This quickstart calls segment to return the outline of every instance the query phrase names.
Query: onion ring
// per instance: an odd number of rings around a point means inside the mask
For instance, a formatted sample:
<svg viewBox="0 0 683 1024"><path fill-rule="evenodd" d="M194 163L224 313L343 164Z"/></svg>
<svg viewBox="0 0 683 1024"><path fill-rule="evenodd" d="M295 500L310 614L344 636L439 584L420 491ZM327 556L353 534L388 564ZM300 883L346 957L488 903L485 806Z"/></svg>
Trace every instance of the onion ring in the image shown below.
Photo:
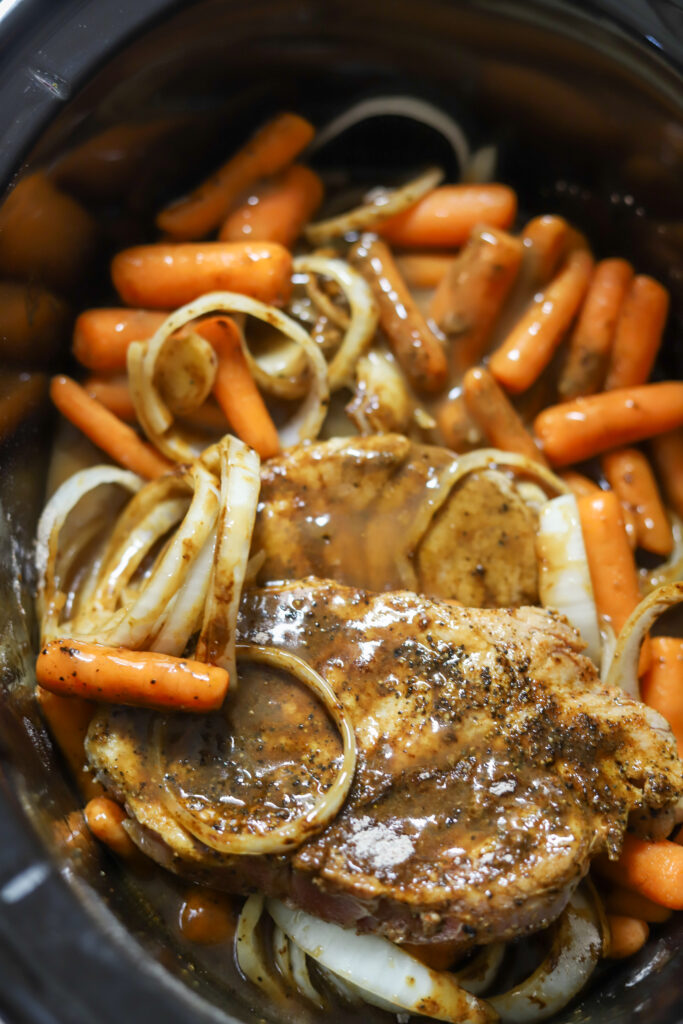
<svg viewBox="0 0 683 1024"><path fill-rule="evenodd" d="M641 700L638 676L638 666L642 641L656 619L668 609L683 602L683 582L679 581L662 585L645 597L634 610L625 623L617 639L616 648L606 678L606 685L621 689L634 699Z"/></svg>
<svg viewBox="0 0 683 1024"><path fill-rule="evenodd" d="M271 971L264 952L262 939L258 933L258 927L264 908L264 897L260 894L253 894L246 899L239 916L236 931L235 953L240 970L255 985L260 988L272 999L278 1003L282 1000L283 994L282 987Z"/></svg>

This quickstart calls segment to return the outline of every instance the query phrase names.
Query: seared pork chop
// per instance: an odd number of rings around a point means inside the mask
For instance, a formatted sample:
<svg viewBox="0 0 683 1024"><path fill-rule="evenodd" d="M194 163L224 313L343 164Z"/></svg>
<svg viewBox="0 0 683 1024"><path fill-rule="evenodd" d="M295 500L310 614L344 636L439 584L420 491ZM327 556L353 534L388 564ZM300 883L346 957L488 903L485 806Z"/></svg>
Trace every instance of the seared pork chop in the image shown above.
<svg viewBox="0 0 683 1024"><path fill-rule="evenodd" d="M325 829L289 855L229 856L208 848L188 833L163 804L162 773L187 806L199 811L217 835L232 829L259 831L300 815L313 794L332 784L340 741L319 703L297 683L261 666L245 665L237 691L228 697L224 715L175 717L166 725L155 761L151 739L160 715L124 709L103 709L93 721L87 743L88 758L97 775L124 800L133 819L132 836L147 852L174 870L238 892L256 888L359 931L381 933L396 941L456 940L485 943L534 931L556 917L597 852L618 853L630 812L646 809L666 815L683 792L683 770L668 725L654 712L618 691L604 689L576 634L559 615L530 607L513 610L468 609L402 592L375 595L326 581L306 580L252 591L243 597L239 628L242 640L293 651L326 677L353 720L359 751L355 780L343 809Z"/></svg>
<svg viewBox="0 0 683 1024"><path fill-rule="evenodd" d="M265 550L266 559L258 577L261 583L316 576L375 591L408 589L435 597L456 598L465 604L478 607L510 607L537 601L537 567L534 516L503 473L487 469L451 485L449 481L459 458L446 449L412 442L402 436L392 434L303 444L264 464L253 551Z"/></svg>

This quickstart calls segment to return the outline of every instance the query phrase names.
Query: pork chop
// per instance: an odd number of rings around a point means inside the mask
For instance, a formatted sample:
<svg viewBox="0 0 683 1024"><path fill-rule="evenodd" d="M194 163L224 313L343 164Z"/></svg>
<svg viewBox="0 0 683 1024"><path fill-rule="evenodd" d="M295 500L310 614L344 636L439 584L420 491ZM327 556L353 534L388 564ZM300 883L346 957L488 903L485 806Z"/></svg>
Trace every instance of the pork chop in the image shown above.
<svg viewBox="0 0 683 1024"><path fill-rule="evenodd" d="M252 550L264 550L266 558L258 578L262 584L312 575L375 591L408 589L435 597L455 598L468 605L479 607L508 607L537 602L536 524L534 516L503 473L487 469L449 484L459 458L444 448L415 443L402 436L393 434L302 444L263 464L259 509Z"/></svg>
<svg viewBox="0 0 683 1024"><path fill-rule="evenodd" d="M295 817L333 780L340 751L338 736L319 703L299 684L261 666L243 664L238 690L228 698L224 715L175 717L167 723L156 761L151 737L160 715L120 708L100 710L90 729L86 751L96 774L123 800L134 819L132 837L149 854L176 871L237 892L256 888L359 931L381 933L396 941L452 941L486 943L535 931L556 918L597 852L618 853L630 813L645 810L666 816L683 791L682 769L669 728L659 715L619 691L604 689L574 630L557 614L529 607L513 610L468 609L402 592L375 595L327 581L307 580L252 591L244 596L240 618L241 640L296 652L326 678L352 718L359 750L354 784L340 813L324 830L288 855L228 856L208 848L187 832L164 804L162 779L219 834L235 829L258 831Z"/></svg>

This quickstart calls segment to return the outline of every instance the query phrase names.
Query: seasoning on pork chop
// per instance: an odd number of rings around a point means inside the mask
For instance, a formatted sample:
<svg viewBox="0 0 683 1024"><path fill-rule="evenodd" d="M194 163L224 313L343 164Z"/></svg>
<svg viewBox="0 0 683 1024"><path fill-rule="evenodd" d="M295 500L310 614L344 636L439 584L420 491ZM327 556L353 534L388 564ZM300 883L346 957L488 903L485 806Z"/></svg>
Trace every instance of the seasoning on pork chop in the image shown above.
<svg viewBox="0 0 683 1024"><path fill-rule="evenodd" d="M508 607L537 602L536 526L533 515L504 474L490 469L475 473L451 486L449 481L458 457L444 448L414 443L400 435L388 435L304 443L263 465L259 508L252 550L265 550L266 560L258 576L261 583L316 576L375 591L408 589L435 597L456 598L465 604L478 607Z"/></svg>
<svg viewBox="0 0 683 1024"><path fill-rule="evenodd" d="M132 835L147 852L173 869L238 892L256 888L359 931L381 933L397 941L454 940L485 943L534 931L556 918L596 853L617 854L630 812L646 809L667 816L683 791L683 774L673 738L664 720L644 705L601 685L592 663L580 654L579 636L558 615L534 608L511 610L468 609L402 592L375 595L326 581L308 580L256 590L244 596L239 624L242 640L296 652L329 681L352 718L360 752L353 787L338 817L290 855L230 856L213 851L192 837L166 810L160 798L160 771L165 771L175 789L215 830L261 828L299 815L313 793L330 785L340 744L321 706L297 683L248 664L222 715L172 718L162 745L159 770L149 743L155 713L121 709L101 710L91 726L86 750L97 775L122 798L136 820Z"/></svg>

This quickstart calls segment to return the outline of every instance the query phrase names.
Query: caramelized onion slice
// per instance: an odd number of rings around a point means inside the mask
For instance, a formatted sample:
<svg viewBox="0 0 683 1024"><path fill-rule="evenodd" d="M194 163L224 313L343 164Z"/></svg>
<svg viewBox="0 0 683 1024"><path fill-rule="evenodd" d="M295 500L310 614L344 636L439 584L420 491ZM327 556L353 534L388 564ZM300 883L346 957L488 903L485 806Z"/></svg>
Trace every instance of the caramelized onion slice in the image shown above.
<svg viewBox="0 0 683 1024"><path fill-rule="evenodd" d="M328 378L329 388L333 392L344 386L352 386L355 367L359 357L363 354L373 339L378 323L378 309L370 287L361 274L343 260L313 255L298 257L294 262L294 272L315 275L322 275L336 281L349 303L351 316L342 341L328 367Z"/></svg>
<svg viewBox="0 0 683 1024"><path fill-rule="evenodd" d="M260 894L255 894L248 897L243 906L237 923L235 948L237 961L240 969L245 976L277 1003L281 1001L284 994L282 986L268 963L263 946L263 941L258 929L264 907L264 897Z"/></svg>
<svg viewBox="0 0 683 1024"><path fill-rule="evenodd" d="M291 852L307 839L321 831L338 813L348 793L354 777L357 753L355 737L350 716L324 678L300 658L288 652L258 645L237 645L236 650L237 658L269 665L289 673L314 692L324 705L340 733L342 741L342 759L334 781L328 790L320 795L312 806L298 818L265 832L217 830L207 819L204 813L187 803L176 791L176 781L172 773L168 774L163 770L162 737L158 732L156 740L156 757L163 783L161 797L167 808L186 830L210 848L225 854L250 855Z"/></svg>
<svg viewBox="0 0 683 1024"><path fill-rule="evenodd" d="M559 477L540 463L524 455L493 448L481 448L457 457L457 472L453 481L453 485L471 473L486 469L508 469L520 470L538 483L548 492L555 495L570 494L570 487Z"/></svg>
<svg viewBox="0 0 683 1024"><path fill-rule="evenodd" d="M601 955L602 943L600 922L592 901L582 890L576 890L555 926L551 948L546 958L529 978L503 994L488 998L488 1002L506 1023L515 1024L546 1020L565 1006L583 987L592 973Z"/></svg>
<svg viewBox="0 0 683 1024"><path fill-rule="evenodd" d="M444 176L443 170L433 166L416 178L401 187L394 190L380 193L371 201L341 215L311 224L305 230L305 234L310 243L316 246L321 245L330 239L342 237L353 232L372 230L373 227L413 206L416 202L439 185Z"/></svg>
<svg viewBox="0 0 683 1024"><path fill-rule="evenodd" d="M683 582L675 582L662 585L653 591L638 604L625 623L617 639L616 649L607 673L606 685L621 688L630 696L636 699L640 699L638 672L641 645L647 633L657 618L667 610L683 602Z"/></svg>
<svg viewBox="0 0 683 1024"><path fill-rule="evenodd" d="M683 578L683 520L669 509L668 513L674 540L674 547L668 559L663 563L650 570L640 569L641 586L645 592L652 590L665 583L677 581Z"/></svg>

